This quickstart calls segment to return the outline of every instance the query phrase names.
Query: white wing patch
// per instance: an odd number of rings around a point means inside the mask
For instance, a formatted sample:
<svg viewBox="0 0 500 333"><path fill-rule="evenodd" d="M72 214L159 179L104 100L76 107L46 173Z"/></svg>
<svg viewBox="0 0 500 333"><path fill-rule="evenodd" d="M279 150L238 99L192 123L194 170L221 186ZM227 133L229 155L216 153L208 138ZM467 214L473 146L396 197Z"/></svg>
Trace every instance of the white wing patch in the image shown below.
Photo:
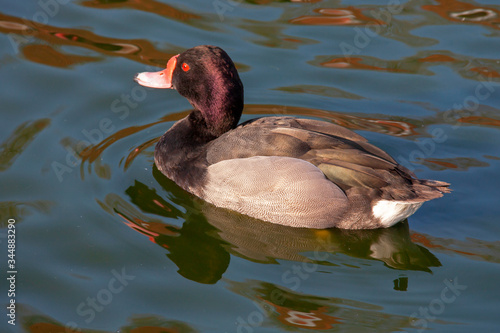
<svg viewBox="0 0 500 333"><path fill-rule="evenodd" d="M422 206L423 202L407 202L391 200L380 200L373 206L372 211L374 217L379 219L383 227L389 227L406 218L413 214Z"/></svg>
<svg viewBox="0 0 500 333"><path fill-rule="evenodd" d="M279 224L298 227L317 228L323 228L334 227L339 218L346 210L348 206L348 199L340 188L325 177L322 171L312 164L306 161L289 157L263 156L255 157L226 160L214 164L208 167L208 180L204 188L203 199L219 207L227 208L252 217Z"/></svg>

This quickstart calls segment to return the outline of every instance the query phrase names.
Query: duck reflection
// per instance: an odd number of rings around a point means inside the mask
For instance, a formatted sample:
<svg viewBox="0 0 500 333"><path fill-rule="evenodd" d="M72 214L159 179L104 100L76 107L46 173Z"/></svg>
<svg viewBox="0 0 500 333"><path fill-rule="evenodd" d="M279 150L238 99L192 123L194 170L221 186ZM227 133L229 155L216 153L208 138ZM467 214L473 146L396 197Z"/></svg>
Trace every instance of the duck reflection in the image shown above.
<svg viewBox="0 0 500 333"><path fill-rule="evenodd" d="M217 207L196 198L184 191L154 168L153 175L166 192L167 201L155 190L138 181L125 191L131 200L127 200L115 194L108 194L101 204L105 209L122 217L128 226L149 237L151 241L169 250L167 257L178 266L180 274L186 278L201 283L212 284L220 280L229 265L231 254L259 263L276 263L280 259L325 264L324 257L333 260L333 256L315 255L321 253L343 253L352 257L382 261L389 268L401 270L417 270L430 272L432 267L441 266L439 260L425 248L412 242L407 222L400 223L392 228L371 230L344 230L338 229L318 230L288 227L261 221ZM179 219L185 220L181 226L166 223L162 218ZM151 218L153 214L160 218ZM312 258L308 253L315 253Z"/></svg>

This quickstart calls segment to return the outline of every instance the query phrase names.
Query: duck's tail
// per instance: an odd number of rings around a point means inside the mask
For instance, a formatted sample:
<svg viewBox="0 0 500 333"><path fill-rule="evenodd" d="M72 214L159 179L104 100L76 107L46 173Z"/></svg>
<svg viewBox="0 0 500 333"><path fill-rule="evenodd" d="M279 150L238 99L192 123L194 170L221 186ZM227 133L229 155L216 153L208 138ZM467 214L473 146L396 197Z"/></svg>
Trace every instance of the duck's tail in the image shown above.
<svg viewBox="0 0 500 333"><path fill-rule="evenodd" d="M446 193L450 193L451 189L449 188L450 184L442 181L418 179L414 181L413 187L417 196L418 201L422 202L442 197Z"/></svg>

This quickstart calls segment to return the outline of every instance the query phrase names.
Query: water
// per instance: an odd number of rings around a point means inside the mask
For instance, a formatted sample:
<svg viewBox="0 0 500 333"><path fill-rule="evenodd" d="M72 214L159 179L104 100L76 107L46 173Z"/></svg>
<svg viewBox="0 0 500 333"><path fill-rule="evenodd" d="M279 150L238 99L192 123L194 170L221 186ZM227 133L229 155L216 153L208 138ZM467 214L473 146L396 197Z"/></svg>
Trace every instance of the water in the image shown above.
<svg viewBox="0 0 500 333"><path fill-rule="evenodd" d="M322 330L348 332L400 331L417 332L429 329L440 332L494 331L500 323L497 316L500 251L499 234L500 104L500 7L491 1L342 2L338 1L153 1L56 0L43 2L2 2L0 13L0 94L2 118L0 125L0 242L3 277L15 276L15 283L1 283L1 332L161 332L269 332ZM453 193L428 203L405 222L386 230L358 231L289 229L219 210L186 193L160 174L153 164L154 144L167 128L190 111L189 103L174 91L158 91L140 87L132 80L135 73L164 66L170 56L202 43L224 47L236 63L245 86L246 104L243 120L264 115L293 115L330 121L355 130L422 177L451 182ZM8 269L8 232L15 227L15 265ZM15 326L9 324L7 304L15 299ZM7 295L13 286L16 295Z"/></svg>

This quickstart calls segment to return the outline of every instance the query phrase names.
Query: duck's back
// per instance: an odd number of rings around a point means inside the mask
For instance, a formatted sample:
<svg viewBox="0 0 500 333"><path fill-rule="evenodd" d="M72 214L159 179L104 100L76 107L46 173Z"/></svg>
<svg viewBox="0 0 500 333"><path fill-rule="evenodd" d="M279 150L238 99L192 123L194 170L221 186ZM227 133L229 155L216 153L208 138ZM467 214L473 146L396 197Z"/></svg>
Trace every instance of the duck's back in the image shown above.
<svg viewBox="0 0 500 333"><path fill-rule="evenodd" d="M288 117L267 117L248 121L207 144L206 151L207 172L200 196L213 204L268 221L285 225L318 228L337 227L353 229L387 227L414 213L424 201L439 197L448 190L448 183L415 179L412 173L394 161L387 153L368 143L366 139L345 128L326 122Z"/></svg>

